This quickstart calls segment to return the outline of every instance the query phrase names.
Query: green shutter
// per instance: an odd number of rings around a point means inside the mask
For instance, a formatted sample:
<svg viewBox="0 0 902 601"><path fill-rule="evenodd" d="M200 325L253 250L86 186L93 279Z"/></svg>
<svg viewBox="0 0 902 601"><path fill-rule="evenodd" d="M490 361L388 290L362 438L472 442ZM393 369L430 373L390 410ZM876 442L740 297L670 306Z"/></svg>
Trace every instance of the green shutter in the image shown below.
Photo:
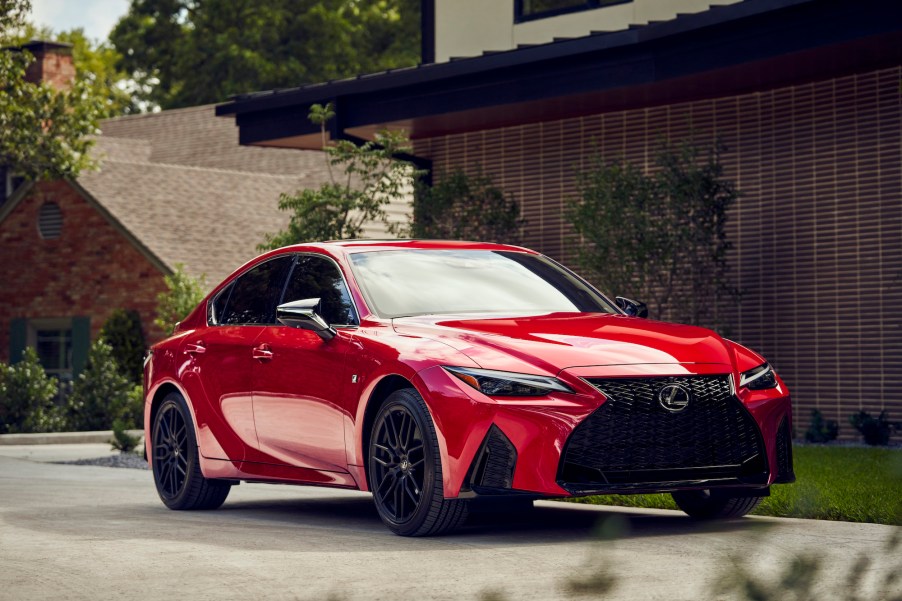
<svg viewBox="0 0 902 601"><path fill-rule="evenodd" d="M72 361L73 377L77 377L86 366L90 344L90 317L73 317L72 322Z"/></svg>
<svg viewBox="0 0 902 601"><path fill-rule="evenodd" d="M10 346L9 363L13 364L21 361L25 349L27 344L27 320L23 318L15 318L11 320L10 331Z"/></svg>

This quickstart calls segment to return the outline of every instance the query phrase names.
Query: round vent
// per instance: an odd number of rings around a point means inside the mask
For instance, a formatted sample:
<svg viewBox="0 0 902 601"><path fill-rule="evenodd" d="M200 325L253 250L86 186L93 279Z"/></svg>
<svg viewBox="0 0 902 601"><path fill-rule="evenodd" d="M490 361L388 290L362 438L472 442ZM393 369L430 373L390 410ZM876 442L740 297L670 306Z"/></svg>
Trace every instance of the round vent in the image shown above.
<svg viewBox="0 0 902 601"><path fill-rule="evenodd" d="M38 221L38 228L40 235L43 239L58 239L61 233L63 217L59 205L53 202L46 202L40 209Z"/></svg>

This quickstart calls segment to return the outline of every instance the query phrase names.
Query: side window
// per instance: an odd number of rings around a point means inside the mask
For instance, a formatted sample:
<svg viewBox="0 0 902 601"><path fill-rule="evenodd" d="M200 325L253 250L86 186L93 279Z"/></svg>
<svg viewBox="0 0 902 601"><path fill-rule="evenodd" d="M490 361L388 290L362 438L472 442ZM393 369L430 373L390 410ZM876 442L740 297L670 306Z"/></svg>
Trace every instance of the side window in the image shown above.
<svg viewBox="0 0 902 601"><path fill-rule="evenodd" d="M212 325L221 324L231 292L234 287L234 282L219 292L209 304L208 309L208 324Z"/></svg>
<svg viewBox="0 0 902 601"><path fill-rule="evenodd" d="M337 266L328 259L311 255L300 255L290 277L281 303L285 303L312 298L321 298L317 311L330 325L358 325L358 320L348 290Z"/></svg>
<svg viewBox="0 0 902 601"><path fill-rule="evenodd" d="M258 265L238 278L233 285L226 307L216 321L224 325L249 324L275 324L275 306L283 287L285 275L291 262L292 256L281 256Z"/></svg>

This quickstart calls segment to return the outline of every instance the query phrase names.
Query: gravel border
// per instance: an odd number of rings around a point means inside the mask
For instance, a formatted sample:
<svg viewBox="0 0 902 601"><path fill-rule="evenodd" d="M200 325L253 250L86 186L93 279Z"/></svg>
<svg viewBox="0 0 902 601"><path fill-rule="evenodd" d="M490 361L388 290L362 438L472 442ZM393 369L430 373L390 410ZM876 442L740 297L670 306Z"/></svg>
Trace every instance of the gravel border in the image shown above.
<svg viewBox="0 0 902 601"><path fill-rule="evenodd" d="M54 462L59 464L80 465L97 466L117 468L148 470L149 466L143 456L133 453L119 453L119 454L90 459L81 459L72 461Z"/></svg>

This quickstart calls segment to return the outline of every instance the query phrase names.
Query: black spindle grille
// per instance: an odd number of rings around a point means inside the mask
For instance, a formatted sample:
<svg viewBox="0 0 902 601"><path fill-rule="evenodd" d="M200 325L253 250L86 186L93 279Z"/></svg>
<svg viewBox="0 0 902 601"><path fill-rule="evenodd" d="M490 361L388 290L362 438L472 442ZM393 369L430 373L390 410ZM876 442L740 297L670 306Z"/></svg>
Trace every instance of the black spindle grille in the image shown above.
<svg viewBox="0 0 902 601"><path fill-rule="evenodd" d="M607 397L606 402L575 428L566 446L560 472L561 484L572 490L613 486L732 479L767 471L760 431L753 418L732 393L729 376L662 377L629 379L591 379L587 380ZM658 398L661 389L670 384L678 384L689 393L689 404L679 411L667 410Z"/></svg>

